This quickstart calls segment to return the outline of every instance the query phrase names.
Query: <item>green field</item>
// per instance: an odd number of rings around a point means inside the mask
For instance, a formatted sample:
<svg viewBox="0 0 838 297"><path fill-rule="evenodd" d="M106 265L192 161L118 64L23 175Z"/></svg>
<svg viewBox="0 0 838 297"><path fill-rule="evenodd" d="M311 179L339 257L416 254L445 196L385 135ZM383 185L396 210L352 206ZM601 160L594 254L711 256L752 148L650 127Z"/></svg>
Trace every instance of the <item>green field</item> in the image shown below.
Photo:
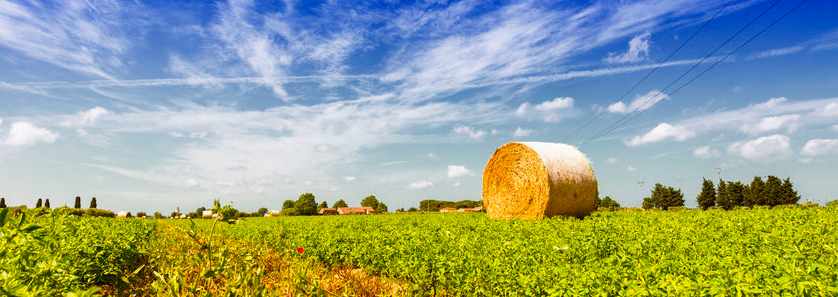
<svg viewBox="0 0 838 297"><path fill-rule="evenodd" d="M33 221L45 226L26 235L37 239L23 245L8 234L22 234L17 217L7 219L2 231L3 242L0 281L4 288L36 292L52 287L45 281L27 282L31 279L56 280L66 278L74 280L68 286L52 289L51 294L85 289L91 285L105 286L104 294L116 292L119 285L123 292L173 296L196 295L330 295L471 295L475 296L684 295L838 295L838 208L788 208L720 211L710 210L597 212L583 219L559 218L529 221L488 219L484 214L394 214L390 215L246 218L234 224L205 220L170 220L150 221L43 216ZM85 271L37 268L55 258L84 262ZM362 275L347 281L346 271ZM34 249L43 251L27 256L7 256L25 254ZM88 251L77 247L93 241ZM76 236L84 240L57 240ZM373 281L376 288L363 287ZM101 263L104 256L110 266Z"/></svg>

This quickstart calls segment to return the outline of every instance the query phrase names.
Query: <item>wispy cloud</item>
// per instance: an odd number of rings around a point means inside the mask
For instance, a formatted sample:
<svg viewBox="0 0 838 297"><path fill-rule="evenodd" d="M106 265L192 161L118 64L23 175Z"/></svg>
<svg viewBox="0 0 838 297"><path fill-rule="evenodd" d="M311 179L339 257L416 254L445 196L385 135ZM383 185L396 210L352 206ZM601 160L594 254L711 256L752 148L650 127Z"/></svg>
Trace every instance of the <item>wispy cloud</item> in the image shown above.
<svg viewBox="0 0 838 297"><path fill-rule="evenodd" d="M799 46L794 46L782 48L767 50L755 53L747 57L748 60L764 58L773 57L792 54L801 51L806 47L798 45Z"/></svg>
<svg viewBox="0 0 838 297"><path fill-rule="evenodd" d="M616 102L608 106L606 110L611 113L620 113L624 114L636 111L640 111L648 109L652 107L661 101L669 98L669 96L657 90L653 90L643 95L639 95L627 105L621 101Z"/></svg>
<svg viewBox="0 0 838 297"><path fill-rule="evenodd" d="M52 5L24 4L4 1L0 7L0 45L10 48L28 57L80 73L114 80L113 72L125 63L121 56L132 44L132 36L142 36L144 29L138 26L143 18L132 13L141 10L137 8L138 4L126 2L69 0L56 2Z"/></svg>
<svg viewBox="0 0 838 297"><path fill-rule="evenodd" d="M608 63L636 63L647 59L649 54L650 35L652 34L648 33L641 34L634 37L629 41L629 49L625 52L621 54L617 54L609 53L608 57L603 60Z"/></svg>

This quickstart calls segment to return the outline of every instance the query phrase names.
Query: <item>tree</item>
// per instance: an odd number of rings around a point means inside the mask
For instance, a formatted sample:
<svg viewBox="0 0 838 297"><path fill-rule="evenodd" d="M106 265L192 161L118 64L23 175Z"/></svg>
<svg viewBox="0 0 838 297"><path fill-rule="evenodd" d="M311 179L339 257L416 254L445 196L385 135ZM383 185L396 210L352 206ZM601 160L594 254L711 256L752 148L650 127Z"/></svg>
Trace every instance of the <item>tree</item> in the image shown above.
<svg viewBox="0 0 838 297"><path fill-rule="evenodd" d="M39 198L36 203L36 208L38 208L42 207L42 198Z"/></svg>
<svg viewBox="0 0 838 297"><path fill-rule="evenodd" d="M268 213L268 209L264 207L260 208L259 208L256 214L258 215L256 216L263 216Z"/></svg>
<svg viewBox="0 0 838 297"><path fill-rule="evenodd" d="M170 214L170 218L179 218L181 214L179 212L175 211L174 211Z"/></svg>
<svg viewBox="0 0 838 297"><path fill-rule="evenodd" d="M418 209L414 207L411 207L406 211L411 212L417 212L418 210Z"/></svg>
<svg viewBox="0 0 838 297"><path fill-rule="evenodd" d="M717 196L716 201L716 205L723 209L728 210L733 208L733 204L730 198L730 193L727 188L728 183L720 179L718 186Z"/></svg>
<svg viewBox="0 0 838 297"><path fill-rule="evenodd" d="M284 201L282 208L282 210L284 210L289 208L293 208L295 204L295 201L293 200L287 199L289 200Z"/></svg>
<svg viewBox="0 0 838 297"><path fill-rule="evenodd" d="M328 208L328 205L326 201L324 201L317 206L318 210L320 209L327 208Z"/></svg>
<svg viewBox="0 0 838 297"><path fill-rule="evenodd" d="M600 200L597 206L598 207L604 207L613 209L615 208L619 208L620 204L612 199L610 196L606 196L606 197Z"/></svg>
<svg viewBox="0 0 838 297"><path fill-rule="evenodd" d="M50 208L50 202L48 198L45 201L44 207L49 208Z"/></svg>
<svg viewBox="0 0 838 297"><path fill-rule="evenodd" d="M790 178L787 177L783 182L781 189L782 197L782 204L797 204L797 203L801 197L798 194L793 188L793 184L790 182Z"/></svg>
<svg viewBox="0 0 838 297"><path fill-rule="evenodd" d="M769 175L766 180L764 193L766 194L765 205L773 206L783 204L782 190L782 182L777 176Z"/></svg>
<svg viewBox="0 0 838 297"><path fill-rule="evenodd" d="M700 193L696 198L697 203L700 208L705 210L712 207L716 205L716 192L715 187L712 181L705 179L703 179L702 189Z"/></svg>
<svg viewBox="0 0 838 297"><path fill-rule="evenodd" d="M654 197L645 197L642 202L642 208L647 209L651 209L655 207L657 203L656 202L653 198Z"/></svg>
<svg viewBox="0 0 838 297"><path fill-rule="evenodd" d="M5 203L5 199L4 197L0 197L0 208L7 208L6 201Z"/></svg>
<svg viewBox="0 0 838 297"><path fill-rule="evenodd" d="M382 203L378 203L375 209L376 212L381 213L386 213L388 212L388 208L387 208L386 204Z"/></svg>
<svg viewBox="0 0 838 297"><path fill-rule="evenodd" d="M137 215L138 218L142 218L147 216L148 215L144 212L138 212Z"/></svg>
<svg viewBox="0 0 838 297"><path fill-rule="evenodd" d="M89 208L94 209L98 208L97 207L97 204L96 197L93 197L90 203Z"/></svg>
<svg viewBox="0 0 838 297"><path fill-rule="evenodd" d="M373 195L369 195L371 196L368 196L361 201L361 206L364 207L371 207L374 209L376 209L379 203L379 202L375 196Z"/></svg>
<svg viewBox="0 0 838 297"><path fill-rule="evenodd" d="M349 207L343 199L340 199L333 204L333 208L337 209L338 208L345 207Z"/></svg>
<svg viewBox="0 0 838 297"><path fill-rule="evenodd" d="M285 216L294 216L299 215L294 207L290 207L292 208L287 208L282 210L280 213L280 215Z"/></svg>
<svg viewBox="0 0 838 297"><path fill-rule="evenodd" d="M310 193L306 193L301 195L295 203L294 207L299 215L317 215L317 204L315 200L315 196Z"/></svg>
<svg viewBox="0 0 838 297"><path fill-rule="evenodd" d="M81 198L80 196L76 196L75 199L74 208L79 209L81 208Z"/></svg>
<svg viewBox="0 0 838 297"><path fill-rule="evenodd" d="M670 207L684 206L684 202L683 195L680 189L676 190L671 187L661 185L660 183L657 183L652 191L651 199L655 202L655 206L660 208L667 211Z"/></svg>
<svg viewBox="0 0 838 297"><path fill-rule="evenodd" d="M400 208L395 211L396 212L405 212L405 209L404 208Z"/></svg>
<svg viewBox="0 0 838 297"><path fill-rule="evenodd" d="M765 205L765 195L766 197L765 188L765 184L761 177L755 176L749 187L743 202L743 206L752 207L758 205Z"/></svg>
<svg viewBox="0 0 838 297"><path fill-rule="evenodd" d="M729 203L730 201L731 208L736 207L742 206L744 198L748 191L748 186L739 181L733 182L735 183L728 182L727 188Z"/></svg>
<svg viewBox="0 0 838 297"><path fill-rule="evenodd" d="M204 207L198 207L196 210L196 212L197 214L202 215L204 211L208 210Z"/></svg>
<svg viewBox="0 0 838 297"><path fill-rule="evenodd" d="M165 217L158 211L159 212L155 212L154 214L154 218L157 219L161 219Z"/></svg>

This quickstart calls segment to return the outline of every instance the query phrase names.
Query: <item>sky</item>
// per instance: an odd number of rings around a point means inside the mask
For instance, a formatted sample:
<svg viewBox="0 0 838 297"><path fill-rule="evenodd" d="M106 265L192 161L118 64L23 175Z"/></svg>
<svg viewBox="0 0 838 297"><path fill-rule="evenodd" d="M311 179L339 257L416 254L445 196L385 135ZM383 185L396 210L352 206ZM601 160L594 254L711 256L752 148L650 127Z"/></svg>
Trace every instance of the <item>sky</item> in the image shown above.
<svg viewBox="0 0 838 297"><path fill-rule="evenodd" d="M609 196L624 206L639 206L656 182L683 190L687 207L694 207L703 178L749 181L755 176L789 177L804 200L820 203L838 198L838 183L834 183L838 151L838 4L828 0L776 0L514 1L215 1L0 1L0 166L0 193L9 205L34 204L38 197L49 198L53 207L72 204L74 196L83 196L83 206L94 195L101 209L153 212L209 206L215 198L247 212L262 207L278 210L284 200L309 192L330 205L340 198L355 206L367 195L374 195L392 210L417 206L420 199L480 200L483 168L497 147L512 141L563 142L577 146L590 158L602 196Z"/></svg>

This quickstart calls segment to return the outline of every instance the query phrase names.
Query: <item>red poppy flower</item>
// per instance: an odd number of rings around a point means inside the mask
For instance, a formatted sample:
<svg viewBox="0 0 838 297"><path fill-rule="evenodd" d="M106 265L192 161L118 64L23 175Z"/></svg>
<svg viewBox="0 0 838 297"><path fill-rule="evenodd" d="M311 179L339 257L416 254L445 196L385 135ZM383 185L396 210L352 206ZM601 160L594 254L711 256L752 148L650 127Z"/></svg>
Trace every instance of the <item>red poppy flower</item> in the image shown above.
<svg viewBox="0 0 838 297"><path fill-rule="evenodd" d="M296 250L298 253L303 254L305 250L301 247L298 247Z"/></svg>

